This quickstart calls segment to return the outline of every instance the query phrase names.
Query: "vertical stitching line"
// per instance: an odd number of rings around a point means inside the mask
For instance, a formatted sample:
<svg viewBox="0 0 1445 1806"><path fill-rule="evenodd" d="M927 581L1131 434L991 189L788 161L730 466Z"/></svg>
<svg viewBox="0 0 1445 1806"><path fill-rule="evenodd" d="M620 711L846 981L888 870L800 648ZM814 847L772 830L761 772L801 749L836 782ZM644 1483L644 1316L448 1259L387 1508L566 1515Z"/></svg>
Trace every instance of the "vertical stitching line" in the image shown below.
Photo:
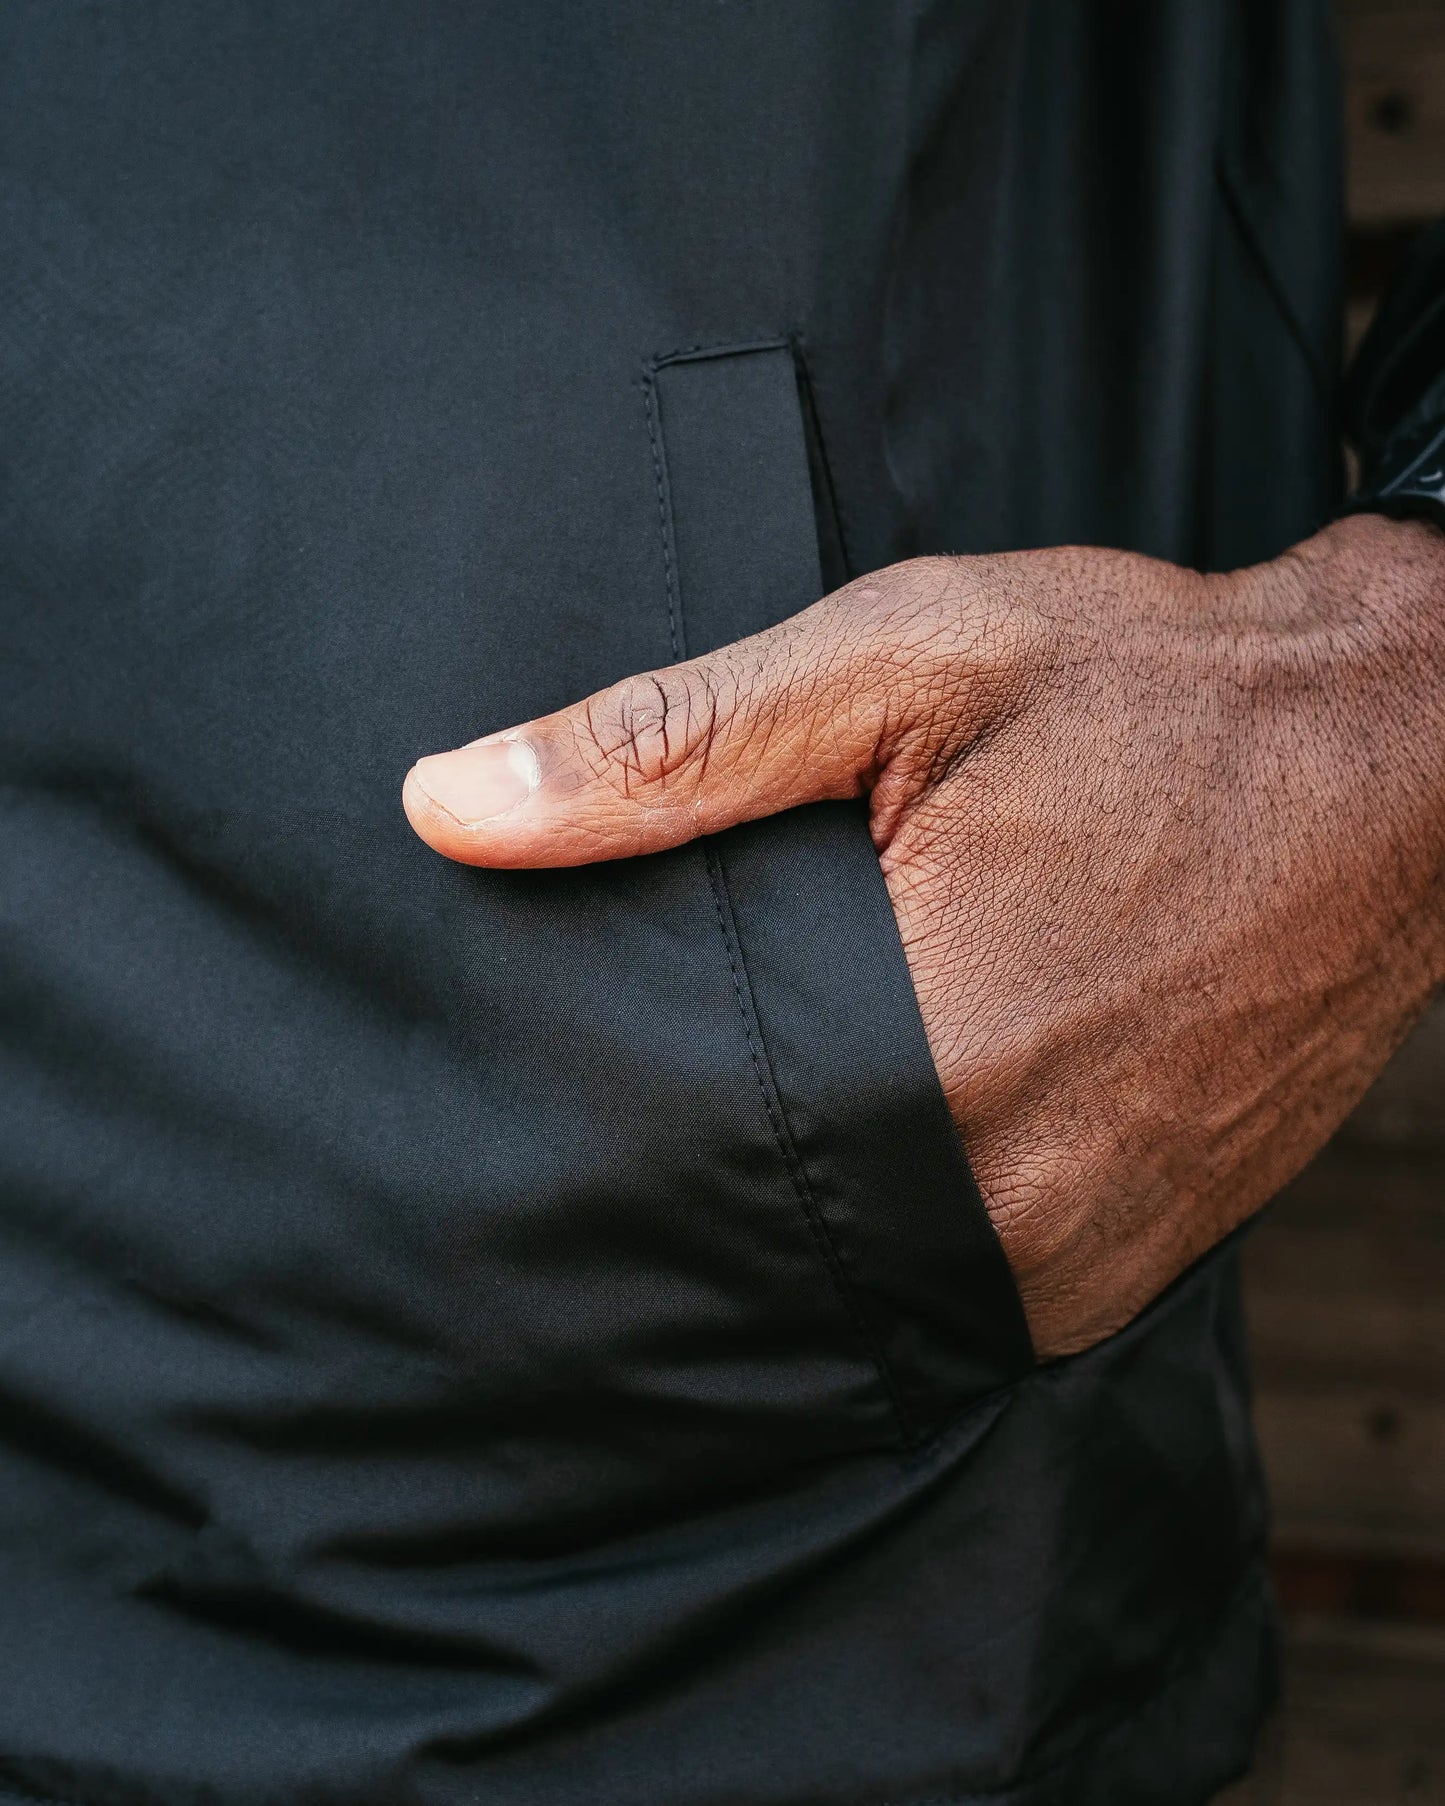
<svg viewBox="0 0 1445 1806"><path fill-rule="evenodd" d="M654 474L666 584L670 644L674 661L683 657L678 616L678 592L672 550L671 512L665 485L664 467L659 440L659 418L655 390L655 369L650 369L644 376L643 386L649 438Z"/></svg>
<svg viewBox="0 0 1445 1806"><path fill-rule="evenodd" d="M705 865L755 1080L778 1151L817 1251L849 1320L880 1381L902 1444L909 1448L917 1439L881 1346L860 1309L794 1143L760 1027L754 1035L755 1008L751 1003L752 988L736 927L721 861L712 847L704 844ZM674 657L682 657L681 604L673 547L670 494L661 446L653 364L644 374L643 388L659 515L667 596L670 638Z"/></svg>
<svg viewBox="0 0 1445 1806"><path fill-rule="evenodd" d="M759 1022L755 1036L753 1028L754 1010L750 1008L751 982L733 917L722 862L710 847L704 849L715 909L728 960L742 1024L759 1091L781 1158L793 1186L818 1255L826 1267L855 1332L876 1371L885 1392L902 1442L909 1448L918 1440L883 1352L854 1297L843 1264L816 1201L788 1125L779 1093L776 1110L764 1074L765 1066L775 1094L777 1087Z"/></svg>

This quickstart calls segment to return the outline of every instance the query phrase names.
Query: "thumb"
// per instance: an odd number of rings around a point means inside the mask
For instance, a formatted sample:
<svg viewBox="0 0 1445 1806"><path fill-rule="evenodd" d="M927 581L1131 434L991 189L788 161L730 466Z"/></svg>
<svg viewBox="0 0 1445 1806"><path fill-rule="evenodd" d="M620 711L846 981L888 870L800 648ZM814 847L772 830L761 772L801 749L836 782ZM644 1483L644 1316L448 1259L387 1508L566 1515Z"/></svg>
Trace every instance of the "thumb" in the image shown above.
<svg viewBox="0 0 1445 1806"><path fill-rule="evenodd" d="M495 867L568 866L653 852L808 801L859 796L880 765L880 745L890 708L879 671L894 662L869 660L859 619L833 597L766 631L687 662L626 679L561 711L418 762L406 776L402 801L413 828L434 850L463 863Z"/></svg>

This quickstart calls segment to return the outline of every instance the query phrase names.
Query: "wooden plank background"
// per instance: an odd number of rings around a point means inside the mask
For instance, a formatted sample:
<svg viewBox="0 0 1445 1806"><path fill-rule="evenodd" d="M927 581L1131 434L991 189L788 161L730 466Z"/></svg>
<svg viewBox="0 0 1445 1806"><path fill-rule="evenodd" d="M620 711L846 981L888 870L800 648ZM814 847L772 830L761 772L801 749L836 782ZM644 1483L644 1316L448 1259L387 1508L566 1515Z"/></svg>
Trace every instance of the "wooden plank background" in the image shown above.
<svg viewBox="0 0 1445 1806"><path fill-rule="evenodd" d="M1248 1302L1255 1346L1256 1418L1275 1500L1274 1570L1288 1631L1284 1698L1250 1779L1224 1797L1229 1806L1445 1806L1445 1008L1434 1009L1346 1128L1275 1206L1249 1244L1246 1259ZM1350 339L1355 342L1415 231L1445 213L1445 0L1338 0L1349 152Z"/></svg>
<svg viewBox="0 0 1445 1806"><path fill-rule="evenodd" d="M1338 0L1341 48L1344 61L1346 121L1349 138L1348 197L1351 224L1368 231L1395 225L1412 226L1445 213L1445 5L1437 0Z"/></svg>

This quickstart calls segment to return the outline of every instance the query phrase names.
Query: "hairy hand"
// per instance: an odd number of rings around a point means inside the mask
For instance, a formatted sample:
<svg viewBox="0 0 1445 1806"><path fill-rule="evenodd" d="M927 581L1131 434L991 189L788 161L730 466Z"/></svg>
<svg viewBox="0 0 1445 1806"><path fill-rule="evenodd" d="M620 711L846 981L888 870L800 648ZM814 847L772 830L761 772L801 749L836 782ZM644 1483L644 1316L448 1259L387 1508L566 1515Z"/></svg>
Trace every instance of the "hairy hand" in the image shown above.
<svg viewBox="0 0 1445 1806"><path fill-rule="evenodd" d="M1212 578L1134 555L1072 548L1003 556L916 559L856 581L772 630L689 662L627 680L548 717L417 764L403 795L416 832L451 859L497 867L553 866L640 855L807 801L869 794L872 826L939 1074L1018 1283L1039 1353L1069 1353L1120 1327L1174 1276L1268 1198L1319 1146L1374 1076L1445 970L1445 539L1428 528L1363 517L1336 525L1276 563Z"/></svg>

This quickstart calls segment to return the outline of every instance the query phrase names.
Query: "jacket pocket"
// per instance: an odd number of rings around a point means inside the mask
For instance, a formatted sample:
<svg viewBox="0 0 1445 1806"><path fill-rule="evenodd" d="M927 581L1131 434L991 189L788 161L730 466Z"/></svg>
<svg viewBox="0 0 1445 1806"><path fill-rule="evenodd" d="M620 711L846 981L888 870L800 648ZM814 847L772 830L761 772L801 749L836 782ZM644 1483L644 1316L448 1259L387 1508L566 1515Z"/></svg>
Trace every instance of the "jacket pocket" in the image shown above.
<svg viewBox="0 0 1445 1806"><path fill-rule="evenodd" d="M828 803L802 807L712 838L706 854L719 928L782 1159L818 1248L890 1395L905 1443L924 1440L964 1403L1011 1380L1031 1366L1032 1352L1016 1286L973 1178L934 1067L892 908L861 805ZM791 347L780 341L690 352L654 363L645 380L672 644L681 658L761 630L809 604L821 591L816 520L797 370Z"/></svg>

